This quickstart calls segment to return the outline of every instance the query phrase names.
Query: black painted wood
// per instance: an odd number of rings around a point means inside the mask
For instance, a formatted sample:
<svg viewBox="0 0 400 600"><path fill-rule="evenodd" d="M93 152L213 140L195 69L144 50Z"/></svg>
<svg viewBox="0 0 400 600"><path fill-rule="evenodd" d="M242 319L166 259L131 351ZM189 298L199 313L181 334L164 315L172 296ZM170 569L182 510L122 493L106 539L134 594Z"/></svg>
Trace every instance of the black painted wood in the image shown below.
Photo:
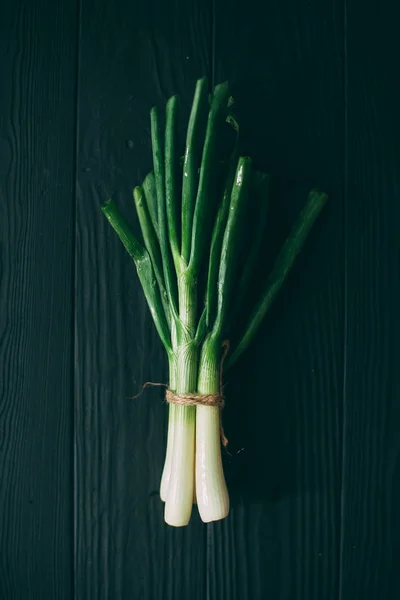
<svg viewBox="0 0 400 600"><path fill-rule="evenodd" d="M244 11L240 2L215 4L215 80L228 79L231 83L242 128L244 150L254 156L259 166L268 170L274 179L268 228L263 257L259 266L259 277L265 277L272 260L306 197L307 190L315 184L329 193L329 203L254 344L227 382L226 428L233 456L227 459L227 469L233 500L232 514L226 521L208 527L208 598L251 600L266 598L283 599L333 599L338 597L339 573L341 459L344 321L343 185L344 155L343 9L340 3L314 1L261 3L249 1Z"/></svg>
<svg viewBox="0 0 400 600"><path fill-rule="evenodd" d="M164 525L163 508L158 492L165 451L167 411L161 391L149 391L137 400L129 400L146 381L166 381L168 376L166 359L146 305L133 263L100 212L100 204L110 196L116 201L130 222L137 227L132 195L133 186L140 183L151 168L149 112L154 103L164 104L172 93L182 94L182 122L186 122L196 79L209 71L210 31L210 10L200 2L154 2L130 4L121 0L98 7L98 2L83 0L81 19L79 96L79 134L76 281L77 302L76 321L76 497L77 503L76 598L95 600L121 598L162 600L180 598L204 599L205 595L206 530L195 511L189 528L177 530Z"/></svg>
<svg viewBox="0 0 400 600"><path fill-rule="evenodd" d="M347 8L347 43L348 161L346 211L347 317L347 349L345 395L345 422L343 446L343 492L341 599L394 600L400 597L400 522L398 510L400 503L400 383L397 374L400 361L400 323L398 312L400 301L400 280L399 276L400 240L399 232L400 214L400 119L399 115L400 89L396 81L398 47L394 11L384 10L378 2L364 4L352 1ZM362 10L362 28L359 22Z"/></svg>
<svg viewBox="0 0 400 600"><path fill-rule="evenodd" d="M73 481L72 460L73 388L72 349L74 205L76 44L76 5L61 0L28 2L3 2L0 11L0 45L1 67L0 120L1 289L0 295L0 597L4 600L70 600L73 592Z"/></svg>
<svg viewBox="0 0 400 600"><path fill-rule="evenodd" d="M92 599L297 600L396 600L400 594L399 456L400 392L395 370L400 358L399 277L400 158L395 17L374 2L278 1L240 3L235 0L126 2L22 0L1 6L0 182L1 218L0 371L0 596L2 600ZM263 279L312 185L327 190L330 200L252 348L225 380L227 400L223 423L231 444L224 460L232 501L231 515L225 521L205 526L194 511L190 526L179 531L165 525L158 490L165 450L167 414L160 391L151 390L137 400L130 400L144 381L165 381L167 364L149 315L132 263L100 212L100 203L112 196L137 229L131 191L151 167L149 109L175 93L182 94L182 127L186 123L195 80L205 73L214 83L229 79L242 126L243 149L274 176L269 221L257 277Z"/></svg>

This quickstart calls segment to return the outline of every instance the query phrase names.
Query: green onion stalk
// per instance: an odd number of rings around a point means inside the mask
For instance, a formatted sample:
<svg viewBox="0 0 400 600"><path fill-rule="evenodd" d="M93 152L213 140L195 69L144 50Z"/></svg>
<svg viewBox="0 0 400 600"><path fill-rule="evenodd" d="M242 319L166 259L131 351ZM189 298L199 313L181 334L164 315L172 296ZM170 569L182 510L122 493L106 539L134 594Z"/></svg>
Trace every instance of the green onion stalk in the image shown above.
<svg viewBox="0 0 400 600"><path fill-rule="evenodd" d="M113 201L109 200L102 206L102 210L133 260L156 328L169 360L169 390L177 397L194 395L196 405L178 402L169 404L167 447L159 494L165 503L165 521L172 526L188 525L195 502L203 522L217 521L229 514L229 497L224 475L221 452L221 403L210 405L201 402L203 396L221 398L221 374L237 361L253 339L267 311L285 279L313 224L326 201L326 194L311 190L305 205L275 262L258 302L249 310L246 306L246 292L255 269L265 229L269 194L269 175L253 170L251 158L239 155L239 125L233 111L227 82L217 85L210 96L207 80L203 78L197 82L187 129L183 160L178 138L179 96L173 96L167 102L164 122L155 106L151 111L151 129L153 169L132 192L143 240L137 238ZM238 269L246 208L257 206L257 223L238 278ZM247 315L244 328L236 337L238 341L233 345L230 338L239 313ZM235 134L227 157L221 155L227 127Z"/></svg>

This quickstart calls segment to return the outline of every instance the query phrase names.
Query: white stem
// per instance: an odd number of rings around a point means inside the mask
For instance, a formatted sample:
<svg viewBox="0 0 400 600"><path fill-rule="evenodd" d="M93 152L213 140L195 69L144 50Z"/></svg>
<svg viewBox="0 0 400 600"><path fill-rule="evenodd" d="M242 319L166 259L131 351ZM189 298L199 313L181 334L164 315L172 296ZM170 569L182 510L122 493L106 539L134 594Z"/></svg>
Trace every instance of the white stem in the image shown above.
<svg viewBox="0 0 400 600"><path fill-rule="evenodd" d="M174 415L174 406L169 404L168 429L166 455L160 485L160 496L162 501L165 502L167 497L169 483L171 474L174 438L174 422L175 424ZM172 321L171 336L173 351L169 359L169 387L172 391L176 390L176 382L177 360L175 348L177 344L176 339L176 328L174 323Z"/></svg>
<svg viewBox="0 0 400 600"><path fill-rule="evenodd" d="M175 405L175 420L174 445L173 452L171 477L169 483L164 516L166 523L172 526L178 527L187 525L190 520L193 502L194 476L193 466L194 462L195 440L195 407Z"/></svg>
<svg viewBox="0 0 400 600"><path fill-rule="evenodd" d="M195 471L196 467L195 463L196 459L196 442L195 444L194 460L193 467L194 478L193 489L193 504L196 505L197 503L196 488ZM197 410L196 412L196 419L197 417Z"/></svg>
<svg viewBox="0 0 400 600"><path fill-rule="evenodd" d="M169 409L168 430L166 456L161 480L160 489L160 496L162 501L165 502L167 497L169 484L171 475L173 450L175 429L174 405L170 404Z"/></svg>
<svg viewBox="0 0 400 600"><path fill-rule="evenodd" d="M170 525L178 527L188 525L191 516L194 493L194 472L193 467L195 458L195 422L196 414L195 407L189 406L175 405L173 410L174 420L174 435L171 468L171 472L166 500L164 517L166 522ZM197 349L193 343L188 343L179 347L177 351L177 393L186 393L195 391L197 378Z"/></svg>
<svg viewBox="0 0 400 600"><path fill-rule="evenodd" d="M205 523L225 518L229 513L229 496L223 470L221 454L220 429L220 411L217 407L198 406L196 417L196 494L198 507L201 518ZM218 393L220 384L219 369L219 361L205 343L202 354L199 371L198 392L202 394L211 394Z"/></svg>

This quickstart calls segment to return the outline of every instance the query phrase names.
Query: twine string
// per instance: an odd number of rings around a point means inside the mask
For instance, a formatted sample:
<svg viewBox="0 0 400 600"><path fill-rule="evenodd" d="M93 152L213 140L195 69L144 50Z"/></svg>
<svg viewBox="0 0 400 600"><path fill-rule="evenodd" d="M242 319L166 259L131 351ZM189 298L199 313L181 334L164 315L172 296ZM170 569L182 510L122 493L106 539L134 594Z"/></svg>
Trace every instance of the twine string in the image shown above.
<svg viewBox="0 0 400 600"><path fill-rule="evenodd" d="M224 401L222 393L209 394L189 393L182 394L173 392L168 388L166 391L166 402L171 404L191 406L201 405L213 407L217 407L220 409L222 409L224 405Z"/></svg>
<svg viewBox="0 0 400 600"><path fill-rule="evenodd" d="M160 383L147 382L143 385L140 393L133 397L134 399L140 396L146 387L166 387L166 402L170 404L192 406L204 406L215 407L219 409L220 417L220 431L221 443L225 448L228 444L228 440L224 432L222 421L221 412L224 407L223 382L223 365L226 357L229 351L229 341L225 340L222 344L223 351L221 359L219 377L219 392L212 394L186 393L176 393L170 390L166 384Z"/></svg>

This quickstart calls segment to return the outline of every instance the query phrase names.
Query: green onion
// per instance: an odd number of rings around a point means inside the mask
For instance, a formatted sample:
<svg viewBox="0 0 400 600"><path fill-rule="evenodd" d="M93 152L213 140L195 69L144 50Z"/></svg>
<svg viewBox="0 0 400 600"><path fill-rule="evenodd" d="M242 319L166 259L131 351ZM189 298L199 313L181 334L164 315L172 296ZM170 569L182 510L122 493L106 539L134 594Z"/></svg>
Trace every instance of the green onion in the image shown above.
<svg viewBox="0 0 400 600"><path fill-rule="evenodd" d="M209 97L206 78L197 81L187 132L183 163L182 193L178 185L182 173L180 148L177 131L179 99L173 95L166 105L165 132L157 107L151 109L151 128L153 159L153 171L134 190L134 200L144 242L136 238L111 199L105 203L102 210L133 260L155 325L168 356L169 364L169 389L179 395L198 394L200 398L196 405L170 404L166 455L159 494L165 503L165 521L172 526L185 526L190 520L193 503L197 502L202 521L209 522L225 518L229 512L229 497L222 465L220 432L221 420L220 407L202 404L201 396L220 396L222 371L236 362L254 337L269 307L283 283L315 220L325 204L326 195L315 190L311 191L307 202L283 247L266 282L266 287L254 310L249 313L247 325L223 365L223 346L229 338L238 314L247 314L246 291L251 281L265 231L269 191L269 176L252 170L252 159L239 156L239 140L237 134L227 166L219 154L226 121L238 133L239 125L230 108L232 102L227 83L218 84ZM246 205L257 214L257 223L238 281L238 262Z"/></svg>

